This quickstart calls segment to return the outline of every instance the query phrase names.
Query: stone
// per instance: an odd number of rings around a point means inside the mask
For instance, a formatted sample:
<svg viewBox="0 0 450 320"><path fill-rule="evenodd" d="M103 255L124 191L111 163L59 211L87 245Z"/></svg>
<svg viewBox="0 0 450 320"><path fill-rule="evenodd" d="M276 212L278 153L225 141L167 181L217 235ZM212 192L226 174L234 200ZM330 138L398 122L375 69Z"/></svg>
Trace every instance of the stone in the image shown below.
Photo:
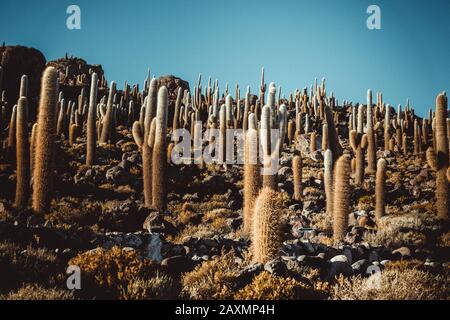
<svg viewBox="0 0 450 320"><path fill-rule="evenodd" d="M170 274L174 275L178 275L185 272L190 271L194 265L194 264L191 260L186 257L181 255L177 255L177 256L168 257L161 261L161 266Z"/></svg>
<svg viewBox="0 0 450 320"><path fill-rule="evenodd" d="M331 259L330 258L330 262L335 263L333 262L338 262L349 263L348 259L346 255L338 255L336 256Z"/></svg>
<svg viewBox="0 0 450 320"><path fill-rule="evenodd" d="M279 259L275 259L268 262L264 265L264 270L274 275L278 276L282 276L286 274L287 269L285 263L284 263Z"/></svg>
<svg viewBox="0 0 450 320"><path fill-rule="evenodd" d="M151 234L150 233L149 242L146 249L145 255L148 259L153 260L159 263L160 262L162 261L161 248L162 250L162 242L159 234L155 233Z"/></svg>
<svg viewBox="0 0 450 320"><path fill-rule="evenodd" d="M342 262L339 261L331 263L330 268L327 275L325 279L329 282L333 280L334 280L334 278L340 275L342 275L345 277L349 277L353 275L354 273L352 268L351 265L346 262Z"/></svg>

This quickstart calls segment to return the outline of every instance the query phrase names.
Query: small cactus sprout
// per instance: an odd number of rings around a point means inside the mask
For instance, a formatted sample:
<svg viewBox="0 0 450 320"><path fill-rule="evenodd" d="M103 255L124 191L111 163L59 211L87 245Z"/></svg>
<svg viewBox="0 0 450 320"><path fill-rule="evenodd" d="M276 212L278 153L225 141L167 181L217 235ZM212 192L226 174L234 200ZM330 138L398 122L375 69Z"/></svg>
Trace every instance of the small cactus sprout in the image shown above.
<svg viewBox="0 0 450 320"><path fill-rule="evenodd" d="M18 101L17 112L16 135L16 139L17 143L16 147L17 181L16 185L15 208L22 209L27 206L29 194L29 169L30 171L29 161L28 125L27 120L27 98L23 95Z"/></svg>
<svg viewBox="0 0 450 320"><path fill-rule="evenodd" d="M326 211L328 216L332 218L333 204L333 187L332 172L333 168L332 151L329 149L327 149L324 154L324 185L326 200Z"/></svg>
<svg viewBox="0 0 450 320"><path fill-rule="evenodd" d="M87 121L87 146L86 165L93 165L95 162L96 138L96 114L97 102L98 80L98 76L96 73L92 73L91 80L91 84L90 93L88 114Z"/></svg>
<svg viewBox="0 0 450 320"><path fill-rule="evenodd" d="M334 178L333 211L333 237L335 242L339 242L343 240L345 236L348 225L349 206L350 194L350 186L349 182L350 174L350 160L348 155L344 154L336 161L334 172Z"/></svg>
<svg viewBox="0 0 450 320"><path fill-rule="evenodd" d="M378 222L385 214L385 194L386 172L386 168L387 164L385 159L381 158L377 164L376 182L375 199L376 204L375 207L375 217Z"/></svg>
<svg viewBox="0 0 450 320"><path fill-rule="evenodd" d="M278 192L266 187L267 188L263 188L256 200L253 216L252 239L252 243L253 261L264 264L278 256L281 245L281 221L280 223L281 215L280 208L282 208L283 204L282 198Z"/></svg>
<svg viewBox="0 0 450 320"><path fill-rule="evenodd" d="M252 218L255 201L258 195L260 188L260 168L258 164L258 137L257 130L251 127L247 130L246 135L244 149L244 208L243 212L244 226L244 232L248 234L251 232L252 224Z"/></svg>
<svg viewBox="0 0 450 320"><path fill-rule="evenodd" d="M450 204L449 183L447 178L447 174L449 163L449 145L447 133L447 106L448 100L446 94L439 94L436 99L435 125L434 130L434 134L436 142L436 149L429 148L426 153L428 163L436 172L436 202L438 218L447 220L449 217Z"/></svg>
<svg viewBox="0 0 450 320"><path fill-rule="evenodd" d="M58 73L56 69L52 67L47 67L42 77L41 89L39 107L35 147L34 163L33 184L33 193L32 206L35 213L41 215L47 212L51 203L52 196L54 157L55 155L54 144L56 136L56 109L58 94Z"/></svg>
<svg viewBox="0 0 450 320"><path fill-rule="evenodd" d="M154 208L161 212L165 210L167 205L166 200L166 171L167 159L166 161L167 149L166 143L168 108L168 89L163 85L158 92L155 133L153 148L152 163L152 204Z"/></svg>
<svg viewBox="0 0 450 320"><path fill-rule="evenodd" d="M299 201L302 199L302 159L300 155L295 155L292 161L293 178L294 192L294 200Z"/></svg>

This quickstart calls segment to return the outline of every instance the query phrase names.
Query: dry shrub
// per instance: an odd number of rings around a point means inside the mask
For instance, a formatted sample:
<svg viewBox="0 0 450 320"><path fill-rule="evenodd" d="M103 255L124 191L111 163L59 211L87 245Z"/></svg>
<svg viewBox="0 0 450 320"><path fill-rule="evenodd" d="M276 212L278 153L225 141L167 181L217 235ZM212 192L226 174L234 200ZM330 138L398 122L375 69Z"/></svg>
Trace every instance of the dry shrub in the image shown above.
<svg viewBox="0 0 450 320"><path fill-rule="evenodd" d="M78 266L81 270L83 278L83 289L86 289L86 294L98 294L102 297L109 298L123 298L127 297L128 284L140 278L145 278L155 272L156 267L154 262L145 259L141 260L136 251L126 248L113 247L112 249L106 250L99 248L80 254L70 260L69 264Z"/></svg>
<svg viewBox="0 0 450 320"><path fill-rule="evenodd" d="M435 275L416 269L406 269L402 271L396 270L385 270L381 272L381 278L380 287L377 287L372 281L372 277L366 278L359 276L348 279L341 276L337 280L332 293L332 298L338 300L437 300L450 298L450 286L449 279L441 275Z"/></svg>
<svg viewBox="0 0 450 320"><path fill-rule="evenodd" d="M16 244L8 242L2 242L0 245L0 268L2 276L0 276L0 290L10 291L23 283L34 282L45 284L55 283L58 272L63 271L60 267L55 254L47 249L43 248L36 249L30 246L27 247L26 250Z"/></svg>
<svg viewBox="0 0 450 320"><path fill-rule="evenodd" d="M255 277L252 282L240 290L234 295L234 299L239 300L287 300L300 299L304 300L319 299L323 298L323 293L320 292L309 286L308 286L301 282L290 277L286 278L272 275L265 271Z"/></svg>
<svg viewBox="0 0 450 320"><path fill-rule="evenodd" d="M326 233L331 233L332 231L332 219L329 215L324 212L322 213L318 213L313 215L312 218L311 225L314 229L322 231Z"/></svg>
<svg viewBox="0 0 450 320"><path fill-rule="evenodd" d="M47 288L40 286L36 284L28 284L15 291L11 292L4 296L0 297L0 300L4 299L5 300L70 300L74 299L73 292L66 289L52 288Z"/></svg>
<svg viewBox="0 0 450 320"><path fill-rule="evenodd" d="M181 292L182 297L188 299L203 300L220 299L231 299L233 295L232 289L234 284L233 282L237 275L237 264L235 261L235 256L233 252L229 252L210 261L207 261L198 266L191 272L183 274L181 281L183 288Z"/></svg>
<svg viewBox="0 0 450 320"><path fill-rule="evenodd" d="M126 294L124 298L128 300L132 300L167 299L172 299L176 298L175 285L173 279L167 275L158 273L155 276L149 279L145 279L139 278L129 283Z"/></svg>
<svg viewBox="0 0 450 320"><path fill-rule="evenodd" d="M372 245L382 245L388 247L399 247L409 244L424 245L427 239L426 236L427 231L431 230L436 223L436 218L428 215L415 213L411 214L408 214L392 216L386 216L381 219L378 232L376 233L365 233L365 239Z"/></svg>

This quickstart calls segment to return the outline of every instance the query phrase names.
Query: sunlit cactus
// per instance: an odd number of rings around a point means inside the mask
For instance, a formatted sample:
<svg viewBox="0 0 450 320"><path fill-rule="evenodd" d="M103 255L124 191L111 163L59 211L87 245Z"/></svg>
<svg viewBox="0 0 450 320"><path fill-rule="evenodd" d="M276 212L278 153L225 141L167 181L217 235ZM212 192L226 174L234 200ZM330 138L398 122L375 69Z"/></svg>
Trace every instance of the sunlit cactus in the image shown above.
<svg viewBox="0 0 450 320"><path fill-rule="evenodd" d="M166 209L167 205L166 200L167 194L166 187L167 189L166 182L167 181L166 170L167 163L166 156L166 140L167 128L168 106L168 92L166 87L162 86L158 92L155 133L153 148L152 163L152 206L159 211L162 212Z"/></svg>
<svg viewBox="0 0 450 320"><path fill-rule="evenodd" d="M15 207L21 209L27 206L29 194L29 181L30 177L29 170L30 170L29 159L28 125L27 118L27 106L28 102L26 97L22 96L18 101L17 110L16 137L17 144L16 145L16 162L17 168L16 172L17 180L16 184Z"/></svg>
<svg viewBox="0 0 450 320"><path fill-rule="evenodd" d="M246 133L244 151L244 207L243 211L244 227L244 232L247 233L251 232L252 222L253 208L260 189L260 167L258 163L258 136L257 131L253 128L249 128Z"/></svg>
<svg viewBox="0 0 450 320"><path fill-rule="evenodd" d="M91 84L90 93L88 114L87 121L87 131L86 162L87 165L92 165L95 163L96 143L96 114L97 102L98 80L98 75L94 72L91 77Z"/></svg>
<svg viewBox="0 0 450 320"><path fill-rule="evenodd" d="M449 217L450 202L449 185L447 177L447 173L449 161L449 148L447 132L447 106L448 100L446 94L439 94L436 99L435 125L434 132L436 143L436 149L430 148L428 149L426 154L428 163L436 172L436 204L438 216L441 219L448 219Z"/></svg>
<svg viewBox="0 0 450 320"><path fill-rule="evenodd" d="M278 192L266 187L267 188L263 188L256 200L253 214L252 241L252 257L254 262L263 263L263 264L277 257L281 248L281 213L283 205L281 197Z"/></svg>
<svg viewBox="0 0 450 320"><path fill-rule="evenodd" d="M339 242L344 239L348 225L349 206L350 196L350 185L349 181L350 175L350 158L345 154L336 161L333 180L334 185L333 190L333 238L335 242Z"/></svg>
<svg viewBox="0 0 450 320"><path fill-rule="evenodd" d="M58 73L56 69L52 67L47 67L42 77L41 88L35 145L33 181L33 196L32 203L33 211L38 214L43 214L47 212L51 203L53 186L55 147L54 145L56 136L56 109L58 93Z"/></svg>
<svg viewBox="0 0 450 320"><path fill-rule="evenodd" d="M377 167L376 179L375 196L375 217L378 222L385 214L385 200L386 168L387 164L385 159L382 158L378 160Z"/></svg>

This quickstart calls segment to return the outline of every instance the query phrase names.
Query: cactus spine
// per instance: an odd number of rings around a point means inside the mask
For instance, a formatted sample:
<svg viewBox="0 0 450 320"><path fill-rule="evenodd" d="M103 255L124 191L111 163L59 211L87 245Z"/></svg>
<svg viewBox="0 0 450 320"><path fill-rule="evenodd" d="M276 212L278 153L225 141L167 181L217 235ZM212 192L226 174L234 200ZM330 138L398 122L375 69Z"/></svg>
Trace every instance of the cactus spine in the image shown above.
<svg viewBox="0 0 450 320"><path fill-rule="evenodd" d="M38 214L44 214L50 207L52 196L51 194L53 182L54 152L54 143L56 136L56 108L58 92L58 73L56 69L52 67L47 67L42 78L37 127L34 160L35 158L33 178L33 195L32 203L33 211Z"/></svg>
<svg viewBox="0 0 450 320"><path fill-rule="evenodd" d="M448 100L446 94L439 94L436 99L435 125L434 132L435 130L436 150L430 147L427 151L427 159L429 164L436 172L436 197L437 199L436 204L438 216L441 219L448 219L449 217L450 202L449 185L447 178L447 173L449 161L449 145L447 133L447 106Z"/></svg>
<svg viewBox="0 0 450 320"><path fill-rule="evenodd" d="M16 173L17 177L15 201L15 208L21 209L27 206L29 191L29 169L30 171L29 162L29 156L27 112L27 98L23 95L18 101L17 112L16 135L17 146L16 147L16 159L17 169Z"/></svg>
<svg viewBox="0 0 450 320"><path fill-rule="evenodd" d="M244 204L243 216L244 222L244 232L247 233L251 232L253 211L256 198L257 198L260 187L260 168L258 164L258 138L257 131L251 127L247 130L246 135L244 150Z"/></svg>
<svg viewBox="0 0 450 320"><path fill-rule="evenodd" d="M339 158L335 164L334 175L333 213L333 237L335 242L339 242L344 239L348 225L349 204L350 194L350 186L349 182L350 170L350 163L348 155L344 155Z"/></svg>
<svg viewBox="0 0 450 320"><path fill-rule="evenodd" d="M294 192L294 200L299 201L302 199L302 159L300 155L295 155L292 161L293 178Z"/></svg>
<svg viewBox="0 0 450 320"><path fill-rule="evenodd" d="M90 91L89 106L87 122L87 146L86 165L93 165L95 162L96 140L96 114L97 102L98 80L98 75L94 72L91 77L91 86Z"/></svg>
<svg viewBox="0 0 450 320"><path fill-rule="evenodd" d="M167 162L166 158L167 154L166 147L167 122L168 108L168 92L166 87L162 86L158 92L156 119L155 133L153 150L152 161L152 204L160 213L166 209L166 170L165 170Z"/></svg>
<svg viewBox="0 0 450 320"><path fill-rule="evenodd" d="M263 263L263 264L277 257L281 244L280 219L281 215L279 211L282 206L282 202L278 193L270 188L263 188L256 200L253 217L252 240L252 249L254 262Z"/></svg>

